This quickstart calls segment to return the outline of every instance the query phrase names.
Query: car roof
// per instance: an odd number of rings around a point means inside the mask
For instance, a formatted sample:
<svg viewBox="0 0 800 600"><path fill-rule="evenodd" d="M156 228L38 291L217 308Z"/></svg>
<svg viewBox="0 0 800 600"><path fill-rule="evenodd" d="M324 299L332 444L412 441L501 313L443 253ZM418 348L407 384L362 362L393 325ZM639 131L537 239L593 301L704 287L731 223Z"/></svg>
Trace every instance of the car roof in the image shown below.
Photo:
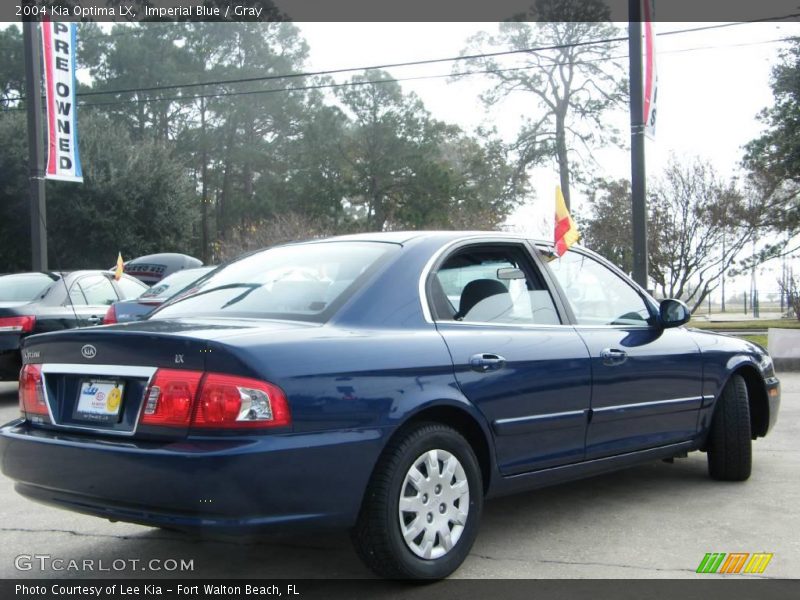
<svg viewBox="0 0 800 600"><path fill-rule="evenodd" d="M552 244L552 241L536 239L524 233L495 231L478 231L427 230L423 231L404 231L376 232L352 234L307 241L302 243L345 241L381 242L386 243L405 244L415 240L436 238L444 242L473 237L484 237L518 239L527 239L539 243Z"/></svg>
<svg viewBox="0 0 800 600"><path fill-rule="evenodd" d="M63 273L58 272L42 271L31 271L27 272L5 273L0 274L0 277L10 277L24 275L41 275L57 279L63 276Z"/></svg>

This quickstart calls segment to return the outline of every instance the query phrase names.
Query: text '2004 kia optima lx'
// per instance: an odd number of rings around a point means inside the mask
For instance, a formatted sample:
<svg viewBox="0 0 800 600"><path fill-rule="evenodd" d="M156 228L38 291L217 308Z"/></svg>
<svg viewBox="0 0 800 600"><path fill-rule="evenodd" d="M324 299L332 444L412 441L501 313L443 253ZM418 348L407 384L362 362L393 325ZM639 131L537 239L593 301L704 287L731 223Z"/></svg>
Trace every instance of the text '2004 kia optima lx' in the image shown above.
<svg viewBox="0 0 800 600"><path fill-rule="evenodd" d="M747 480L751 469L751 440L766 435L776 420L780 394L771 359L762 347L745 341L681 327L690 319L686 306L673 299L658 303L609 263L579 247L557 259L550 246L510 235L487 233L415 233L366 234L276 247L235 260L162 306L145 321L29 337L20 378L21 418L0 429L3 471L25 497L109 519L173 528L231 533L306 525L349 527L359 555L379 575L396 578L441 578L462 564L476 536L484 498L582 477L695 450L707 451L710 476L724 480Z"/></svg>

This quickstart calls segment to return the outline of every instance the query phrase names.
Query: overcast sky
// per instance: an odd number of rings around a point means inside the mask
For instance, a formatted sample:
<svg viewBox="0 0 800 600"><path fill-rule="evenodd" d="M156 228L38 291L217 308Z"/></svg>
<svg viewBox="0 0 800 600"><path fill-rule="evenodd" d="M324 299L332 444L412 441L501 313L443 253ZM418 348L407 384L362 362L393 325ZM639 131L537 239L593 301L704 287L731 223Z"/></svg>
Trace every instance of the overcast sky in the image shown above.
<svg viewBox="0 0 800 600"><path fill-rule="evenodd" d="M656 140L647 142L646 155L648 179L660 174L672 154L680 157L697 156L710 162L723 176L735 175L742 156L742 146L758 135L762 128L755 115L773 102L769 84L771 67L777 62L779 50L787 45L779 39L800 35L800 22L754 24L739 24L724 28L658 37L656 42L658 81L657 125ZM316 70L372 65L457 56L468 38L479 30L496 31L496 23L296 23L310 46L309 69ZM416 92L435 117L457 124L469 132L481 124L494 124L507 139L512 139L520 126L522 114L535 114L535 102L521 93L515 102L508 102L486 113L477 96L489 83L483 75L450 82L445 77L402 82L403 90ZM559 178L555 165L532 172L535 196L508 221L513 227L544 237L550 237L555 188ZM596 152L598 176L630 177L630 155L626 149L608 149ZM449 74L452 68L449 63L388 69L397 78ZM703 27L710 23L656 23L656 33ZM629 115L622 110L609 118L629 139ZM586 208L580 190L573 190L573 206L579 211ZM749 279L741 279L732 285L742 289L749 285ZM774 277L765 269L768 287L774 287ZM622 44L618 55L627 57L627 44ZM336 75L337 82L347 80L351 74Z"/></svg>

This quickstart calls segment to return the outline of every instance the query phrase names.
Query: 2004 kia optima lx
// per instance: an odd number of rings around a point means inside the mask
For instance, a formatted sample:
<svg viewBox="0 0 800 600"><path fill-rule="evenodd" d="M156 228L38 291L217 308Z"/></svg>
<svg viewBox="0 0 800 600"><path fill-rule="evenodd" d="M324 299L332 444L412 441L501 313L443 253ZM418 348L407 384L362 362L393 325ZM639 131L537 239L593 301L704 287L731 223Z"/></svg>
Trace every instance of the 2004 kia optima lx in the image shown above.
<svg viewBox="0 0 800 600"><path fill-rule="evenodd" d="M687 329L689 311L677 300L657 302L606 261L579 247L556 259L550 246L517 236L491 233L418 232L359 235L276 247L235 260L161 307L147 321L29 337L20 378L21 418L0 429L3 471L25 497L111 519L168 527L232 532L304 525L351 527L357 552L371 569L386 577L435 578L447 576L462 563L476 537L484 497L556 483L695 450L706 451L712 478L744 481L751 472L751 440L765 435L776 420L780 395L771 360L763 348L743 340Z"/></svg>

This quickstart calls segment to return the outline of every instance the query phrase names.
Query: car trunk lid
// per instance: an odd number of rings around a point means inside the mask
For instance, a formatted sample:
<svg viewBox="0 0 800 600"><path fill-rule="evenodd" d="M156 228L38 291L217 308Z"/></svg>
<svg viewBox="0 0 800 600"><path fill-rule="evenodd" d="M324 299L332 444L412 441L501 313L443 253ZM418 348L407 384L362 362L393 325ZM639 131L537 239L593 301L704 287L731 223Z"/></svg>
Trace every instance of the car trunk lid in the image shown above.
<svg viewBox="0 0 800 600"><path fill-rule="evenodd" d="M207 371L208 356L213 352L214 369L233 374L253 375L220 339L254 329L277 330L304 326L288 323L191 321L148 321L108 327L73 330L42 336L32 336L26 340L23 353L23 363L37 365L41 373L41 387L48 413L27 415L35 427L111 436L124 436L142 439L174 439L186 437L189 427L188 419L184 426L149 424L142 418L151 388L155 387L157 374L170 373L170 380L185 383L184 395L196 390L200 375Z"/></svg>

